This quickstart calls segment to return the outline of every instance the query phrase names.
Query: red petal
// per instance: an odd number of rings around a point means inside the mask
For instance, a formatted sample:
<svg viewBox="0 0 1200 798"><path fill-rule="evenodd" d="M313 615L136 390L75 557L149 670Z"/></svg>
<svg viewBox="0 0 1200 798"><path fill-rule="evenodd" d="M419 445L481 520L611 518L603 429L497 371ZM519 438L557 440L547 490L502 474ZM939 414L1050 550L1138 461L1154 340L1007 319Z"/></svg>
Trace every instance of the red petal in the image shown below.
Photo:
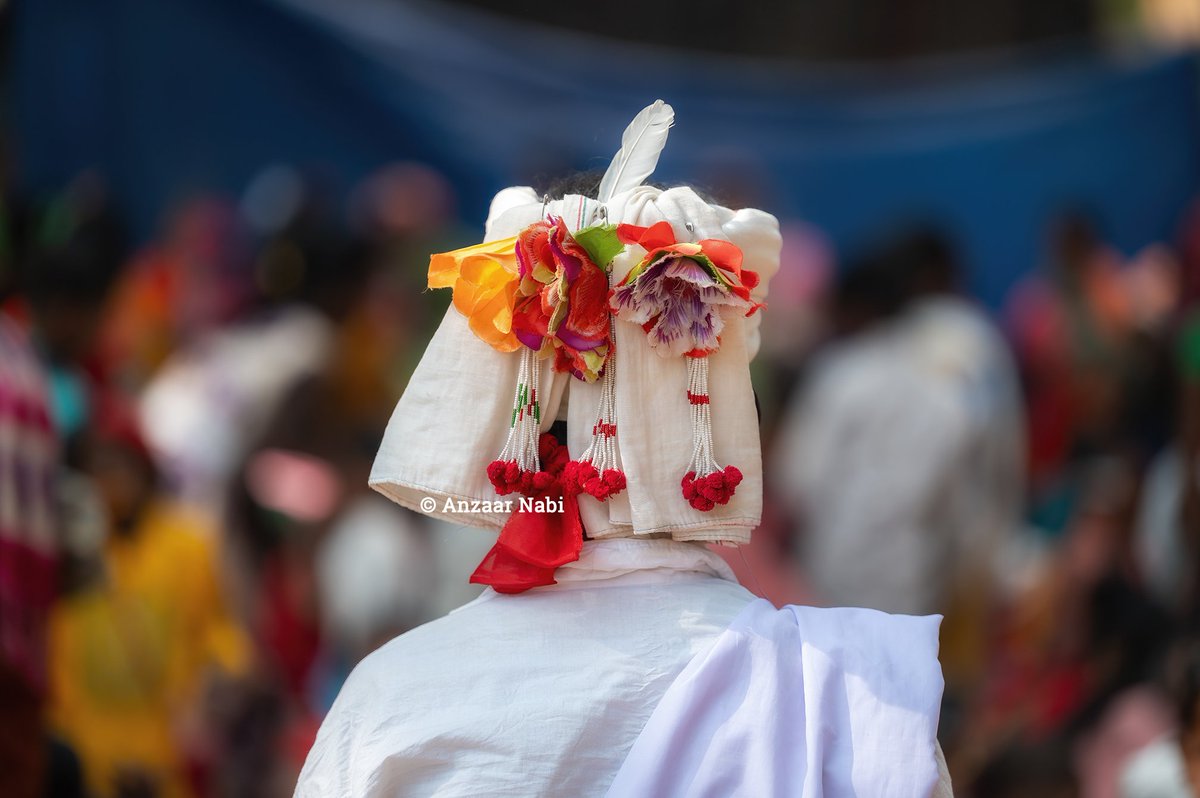
<svg viewBox="0 0 1200 798"><path fill-rule="evenodd" d="M609 329L609 314L607 302L608 288L608 281L604 272L592 262L586 261L577 277L568 290L569 306L567 318L565 324L569 330L583 337L594 339L607 338Z"/></svg>
<svg viewBox="0 0 1200 798"><path fill-rule="evenodd" d="M630 224L620 224L617 228L617 234L618 238L622 243L629 244L637 244L648 228Z"/></svg>
<svg viewBox="0 0 1200 798"><path fill-rule="evenodd" d="M706 239L698 242L704 252L714 264L723 270L731 273L738 278L737 282L743 283L741 266L743 259L743 252L731 242L719 239Z"/></svg>

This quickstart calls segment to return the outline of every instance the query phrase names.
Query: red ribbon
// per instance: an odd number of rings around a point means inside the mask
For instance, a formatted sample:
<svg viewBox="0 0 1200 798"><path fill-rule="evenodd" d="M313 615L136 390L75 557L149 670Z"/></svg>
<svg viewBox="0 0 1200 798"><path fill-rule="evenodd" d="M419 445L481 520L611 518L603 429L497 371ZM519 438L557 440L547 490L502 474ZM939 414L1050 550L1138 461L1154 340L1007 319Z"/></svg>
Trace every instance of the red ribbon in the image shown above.
<svg viewBox="0 0 1200 798"><path fill-rule="evenodd" d="M564 493L561 479L563 469L568 458L566 447L559 444L547 433L543 433L541 443L543 465L554 477L554 482L545 490L526 497L528 510L518 504L499 534L497 541L470 577L472 583L488 585L502 593L521 593L531 588L555 584L554 573L561 565L578 560L582 548L583 530L576 496ZM561 511L546 512L537 508L539 500L544 508L561 506Z"/></svg>

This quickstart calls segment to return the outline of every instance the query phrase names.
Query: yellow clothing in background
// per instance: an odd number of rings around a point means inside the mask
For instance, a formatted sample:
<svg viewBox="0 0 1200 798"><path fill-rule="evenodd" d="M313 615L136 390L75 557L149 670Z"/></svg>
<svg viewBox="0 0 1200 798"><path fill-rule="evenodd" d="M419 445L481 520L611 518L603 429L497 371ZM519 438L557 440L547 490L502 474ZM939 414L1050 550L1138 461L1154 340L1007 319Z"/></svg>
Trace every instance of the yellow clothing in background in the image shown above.
<svg viewBox="0 0 1200 798"><path fill-rule="evenodd" d="M106 581L65 599L52 615L50 637L52 722L80 754L90 788L98 797L112 795L114 781L123 769L134 769L153 778L165 798L192 794L183 775L176 730L184 717L193 711L205 674L213 666L233 674L245 670L250 650L246 638L228 615L218 587L212 542L198 517L161 503L148 509L132 535L111 537L105 551Z"/></svg>

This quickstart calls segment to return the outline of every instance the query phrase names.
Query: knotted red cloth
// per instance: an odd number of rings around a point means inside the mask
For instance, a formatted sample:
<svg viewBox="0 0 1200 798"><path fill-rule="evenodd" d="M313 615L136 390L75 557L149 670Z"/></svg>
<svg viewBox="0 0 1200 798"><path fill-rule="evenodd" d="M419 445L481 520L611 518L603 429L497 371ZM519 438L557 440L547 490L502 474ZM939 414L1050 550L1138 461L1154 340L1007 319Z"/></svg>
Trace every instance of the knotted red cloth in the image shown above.
<svg viewBox="0 0 1200 798"><path fill-rule="evenodd" d="M519 593L535 587L555 584L554 574L557 567L578 560L583 543L583 530L576 497L573 493L564 490L562 474L570 455L551 433L543 433L539 440L539 452L543 470L553 477L551 484L543 490L532 491L518 504L499 534L497 541L470 577L472 583L488 585L502 593Z"/></svg>

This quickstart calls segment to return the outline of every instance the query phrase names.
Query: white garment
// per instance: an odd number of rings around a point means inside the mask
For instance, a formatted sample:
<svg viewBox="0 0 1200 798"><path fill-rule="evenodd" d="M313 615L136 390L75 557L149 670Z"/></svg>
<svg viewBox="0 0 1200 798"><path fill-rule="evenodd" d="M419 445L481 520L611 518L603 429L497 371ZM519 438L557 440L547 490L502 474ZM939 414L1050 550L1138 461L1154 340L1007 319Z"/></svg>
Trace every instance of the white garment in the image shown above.
<svg viewBox="0 0 1200 798"><path fill-rule="evenodd" d="M778 610L761 598L751 603L707 652L693 660L664 696L609 789L610 796L696 797L701 796L884 796L888 798L928 798L940 777L934 743L944 683L936 658L939 617L892 616L869 609L824 609L791 605Z"/></svg>
<svg viewBox="0 0 1200 798"><path fill-rule="evenodd" d="M996 569L1000 551L1011 543L1020 525L1023 506L1025 454L1025 420L1017 370L1007 342L982 309L966 299L951 295L938 295L921 300L905 314L905 326L910 337L915 363L922 373L952 389L965 410L967 439L963 457L954 470L955 488L944 499L940 519L953 541L955 569L961 571L972 570L971 579L987 576L987 569Z"/></svg>
<svg viewBox="0 0 1200 798"><path fill-rule="evenodd" d="M365 659L351 675L321 728L297 785L296 798L365 798L369 796L603 796L668 688L693 658L707 651L755 597L735 582L725 562L701 545L664 540L616 539L586 543L579 561L557 569L558 584L516 595L500 595L489 589L480 598L445 617L395 639Z"/></svg>
<svg viewBox="0 0 1200 798"><path fill-rule="evenodd" d="M144 391L140 404L139 417L149 446L175 493L190 503L213 508L215 516L220 516L231 476L249 448L263 432L284 396L303 378L321 371L332 352L333 327L325 317L304 305L292 305L281 308L265 318L255 318L209 335L170 357Z"/></svg>
<svg viewBox="0 0 1200 798"><path fill-rule="evenodd" d="M832 604L870 607L890 612L925 614L944 609L945 594L954 580L978 580L997 559L994 553L1015 533L1021 506L1022 422L1015 372L1003 341L981 312L960 298L944 297L920 302L901 317L835 345L817 362L808 388L798 398L776 448L777 493L803 521L803 546L808 576L823 601Z"/></svg>
<svg viewBox="0 0 1200 798"><path fill-rule="evenodd" d="M927 614L940 608L951 549L950 542L936 534L932 514L940 498L952 496L951 481L966 449L969 419L956 391L916 369L909 339L895 323L860 334L830 350L815 367L813 376L777 446L774 473L778 481L778 494L803 521L802 547L806 574L823 603L833 606L857 606L911 614Z"/></svg>

